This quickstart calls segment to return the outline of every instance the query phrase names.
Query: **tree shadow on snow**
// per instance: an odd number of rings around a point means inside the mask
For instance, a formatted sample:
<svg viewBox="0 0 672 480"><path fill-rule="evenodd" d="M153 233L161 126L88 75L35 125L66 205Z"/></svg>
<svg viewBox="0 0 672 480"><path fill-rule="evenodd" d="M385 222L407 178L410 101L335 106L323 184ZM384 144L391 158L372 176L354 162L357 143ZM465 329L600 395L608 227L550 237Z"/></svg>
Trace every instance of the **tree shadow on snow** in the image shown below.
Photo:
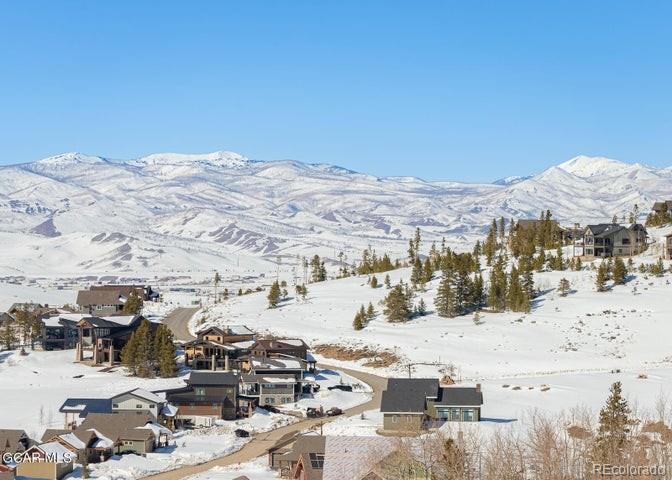
<svg viewBox="0 0 672 480"><path fill-rule="evenodd" d="M500 424L510 423L518 421L518 419L509 419L499 418L481 417L480 421L483 422L495 423Z"/></svg>

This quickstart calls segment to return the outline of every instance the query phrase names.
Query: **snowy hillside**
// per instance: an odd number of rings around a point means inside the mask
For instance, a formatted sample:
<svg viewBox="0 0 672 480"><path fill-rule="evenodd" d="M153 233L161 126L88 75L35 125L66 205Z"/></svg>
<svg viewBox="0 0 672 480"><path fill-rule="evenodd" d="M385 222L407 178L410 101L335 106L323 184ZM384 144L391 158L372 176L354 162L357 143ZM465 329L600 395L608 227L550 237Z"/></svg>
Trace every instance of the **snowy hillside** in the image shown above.
<svg viewBox="0 0 672 480"><path fill-rule="evenodd" d="M401 256L405 253L407 240L418 225L429 240L445 236L454 247L468 247L493 217L536 218L542 209L551 209L557 218L566 223L604 221L629 211L636 202L644 211L656 199L672 196L672 170L627 164L604 158L578 157L530 177L510 177L492 184L471 184L455 182L430 182L411 177L376 177L333 166L292 161L253 161L233 152L219 152L191 155L164 153L123 161L71 152L31 163L0 168L0 238L4 247L0 255L0 275L79 275L87 273L159 274L208 272L215 268L228 273L274 271L278 256L284 264L295 263L298 256L318 253L330 259L341 250L353 261L368 244Z"/></svg>

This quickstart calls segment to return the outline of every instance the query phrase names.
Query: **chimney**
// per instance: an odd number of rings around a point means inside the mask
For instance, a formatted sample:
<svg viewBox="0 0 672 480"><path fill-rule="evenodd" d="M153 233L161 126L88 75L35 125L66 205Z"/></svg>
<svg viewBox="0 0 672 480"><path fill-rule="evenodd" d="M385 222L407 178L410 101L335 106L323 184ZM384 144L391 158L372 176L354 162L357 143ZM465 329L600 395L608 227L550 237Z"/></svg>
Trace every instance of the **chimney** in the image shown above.
<svg viewBox="0 0 672 480"><path fill-rule="evenodd" d="M477 392L481 392L481 385L482 384L478 383L476 385L476 390Z"/></svg>

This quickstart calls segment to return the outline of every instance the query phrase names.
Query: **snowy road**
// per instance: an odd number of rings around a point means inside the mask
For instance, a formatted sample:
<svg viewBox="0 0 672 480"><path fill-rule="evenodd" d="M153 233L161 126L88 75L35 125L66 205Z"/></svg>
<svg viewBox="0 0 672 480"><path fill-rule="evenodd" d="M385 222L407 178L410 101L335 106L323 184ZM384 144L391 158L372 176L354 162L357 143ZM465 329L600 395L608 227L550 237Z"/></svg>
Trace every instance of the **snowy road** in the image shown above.
<svg viewBox="0 0 672 480"><path fill-rule="evenodd" d="M174 310L163 319L163 323L170 328L174 335L176 341L189 341L194 339L194 336L189 332L188 325L190 320L200 308L196 307L194 308L178 308Z"/></svg>

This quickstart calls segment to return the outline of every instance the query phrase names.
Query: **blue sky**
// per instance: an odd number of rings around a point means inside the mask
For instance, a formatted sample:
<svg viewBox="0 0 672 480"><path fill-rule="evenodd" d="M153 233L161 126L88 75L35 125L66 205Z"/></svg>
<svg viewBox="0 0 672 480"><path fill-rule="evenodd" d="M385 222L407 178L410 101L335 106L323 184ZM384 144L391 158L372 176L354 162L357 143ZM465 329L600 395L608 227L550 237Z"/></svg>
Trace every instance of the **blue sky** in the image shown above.
<svg viewBox="0 0 672 480"><path fill-rule="evenodd" d="M256 159L291 158L308 162L325 162L380 175L415 175L430 179L490 181L503 176L536 172L578 154L601 155L660 166L672 166L672 2L577 2L413 2L357 1L136 2L48 1L0 2L0 163L20 163L71 150L119 158L131 158L159 151L200 152L229 149Z"/></svg>

